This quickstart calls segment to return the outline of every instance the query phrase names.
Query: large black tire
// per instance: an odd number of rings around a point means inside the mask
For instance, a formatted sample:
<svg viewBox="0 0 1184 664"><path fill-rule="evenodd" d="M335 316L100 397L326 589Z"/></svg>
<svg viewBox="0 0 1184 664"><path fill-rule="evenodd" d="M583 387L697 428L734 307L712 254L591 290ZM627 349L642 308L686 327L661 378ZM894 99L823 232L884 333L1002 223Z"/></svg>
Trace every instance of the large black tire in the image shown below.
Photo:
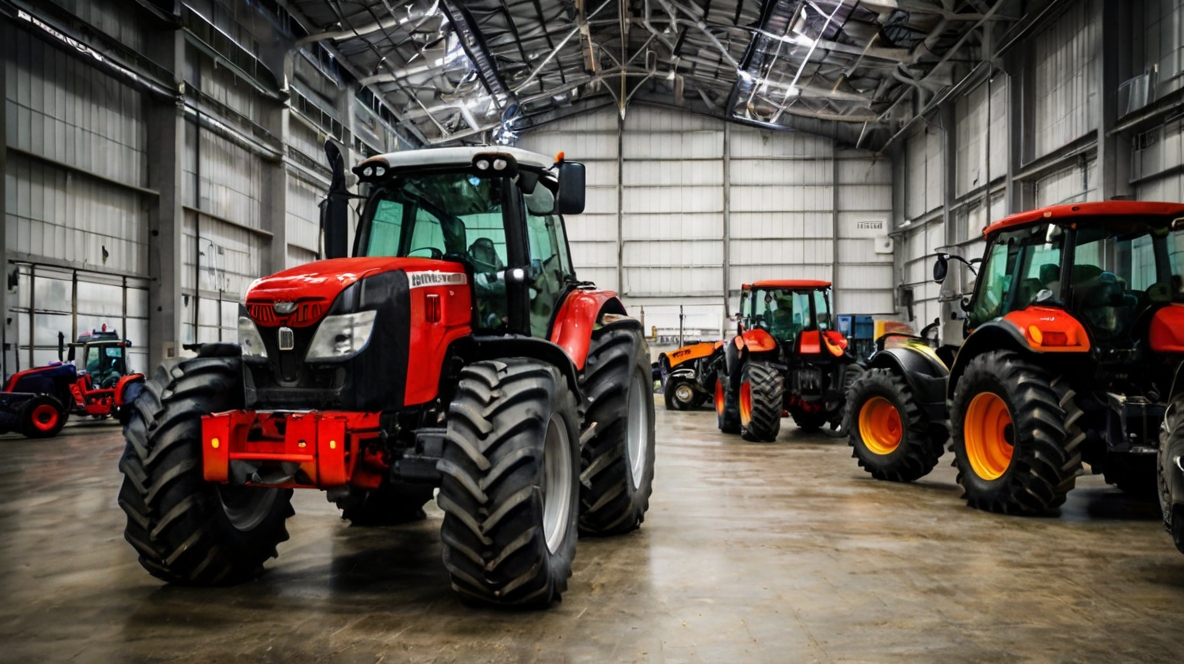
<svg viewBox="0 0 1184 664"><path fill-rule="evenodd" d="M668 378L664 391L665 409L683 411L696 409L701 404L700 395L696 389L694 382L684 378Z"/></svg>
<svg viewBox="0 0 1184 664"><path fill-rule="evenodd" d="M342 507L342 518L359 527L397 525L416 521L427 518L422 506L433 498L434 490L433 486L400 484L385 484L378 489L368 492L361 499Z"/></svg>
<svg viewBox="0 0 1184 664"><path fill-rule="evenodd" d="M204 346L200 357L179 363L170 371L160 367L136 400L124 431L126 446L119 465L124 477L117 501L128 516L124 538L138 551L140 564L153 576L172 583L190 585L222 585L240 582L258 576L265 561L277 555L276 545L288 539L285 522L293 513L290 489L239 487L209 483L203 479L201 417L206 414L235 409L243 406L241 366L237 346L222 343Z"/></svg>
<svg viewBox="0 0 1184 664"><path fill-rule="evenodd" d="M953 434L950 448L955 454L954 464L958 471L957 481L964 489L964 497L970 506L986 511L1013 514L1039 514L1048 512L1063 504L1082 465L1078 446L1085 436L1076 425L1082 414L1074 402L1072 391L1060 386L1040 367L1013 351L991 351L971 360L954 391L951 416ZM990 449L1007 449L1010 438L1010 457L989 454ZM968 411L980 395L983 399L968 422ZM991 408L1001 405L1007 412L993 416ZM1004 441L992 447L991 440Z"/></svg>
<svg viewBox="0 0 1184 664"><path fill-rule="evenodd" d="M836 438L847 438L846 417L846 399L851 386L866 371L864 367L857 363L848 364L843 374L841 389L842 396L837 403L827 404L831 407L827 410L830 414L825 432L830 436Z"/></svg>
<svg viewBox="0 0 1184 664"><path fill-rule="evenodd" d="M56 397L43 394L34 397L24 404L21 411L21 433L28 438L38 439L55 437L59 434L68 419L69 412Z"/></svg>
<svg viewBox="0 0 1184 664"><path fill-rule="evenodd" d="M783 410L784 388L784 374L770 364L762 361L748 360L741 369L740 408L742 437L749 441L774 442L779 434Z"/></svg>
<svg viewBox="0 0 1184 664"><path fill-rule="evenodd" d="M582 445L581 458L579 527L581 534L600 536L621 534L635 530L640 526L648 509L654 473L655 449L654 405L648 389L645 368L648 362L648 347L640 330L623 325L613 325L594 331L581 386L589 404L584 420L584 430L595 427Z"/></svg>
<svg viewBox="0 0 1184 664"><path fill-rule="evenodd" d="M721 367L717 373L714 394L714 404L717 416L717 427L722 433L735 434L740 433L740 417L737 390L730 387L730 380L727 375L726 370Z"/></svg>
<svg viewBox="0 0 1184 664"><path fill-rule="evenodd" d="M506 360L477 362L463 369L456 394L449 407L444 455L437 465L443 477L437 502L445 514L441 531L443 561L451 575L453 589L467 600L498 605L537 608L560 600L570 576L578 533L579 418L575 398L557 367L527 358L510 358ZM555 500L547 501L548 481Z"/></svg>
<svg viewBox="0 0 1184 664"><path fill-rule="evenodd" d="M867 371L856 378L847 391L846 417L845 428L853 456L861 467L879 481L912 482L926 475L933 469L944 452L947 435L945 427L930 422L906 381L892 370L880 368Z"/></svg>
<svg viewBox="0 0 1184 664"><path fill-rule="evenodd" d="M1176 459L1184 455L1184 395L1177 397L1168 411L1165 430L1161 433L1159 453L1157 455L1157 480L1158 494L1163 517L1164 528L1171 536L1174 544L1180 552L1184 554L1184 505L1174 504L1169 485L1169 473L1174 472L1171 467L1177 463Z"/></svg>

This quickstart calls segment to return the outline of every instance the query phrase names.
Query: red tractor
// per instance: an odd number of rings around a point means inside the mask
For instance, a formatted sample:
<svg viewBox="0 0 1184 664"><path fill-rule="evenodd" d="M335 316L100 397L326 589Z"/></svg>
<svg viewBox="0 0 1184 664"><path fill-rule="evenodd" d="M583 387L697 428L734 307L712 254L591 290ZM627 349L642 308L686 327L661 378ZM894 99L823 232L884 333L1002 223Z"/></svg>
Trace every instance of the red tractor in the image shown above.
<svg viewBox="0 0 1184 664"><path fill-rule="evenodd" d="M803 430L817 430L827 426L836 431L841 429L845 387L863 370L846 351L848 342L833 326L829 297L831 283L823 281L803 280L771 280L742 285L737 335L725 345L716 366L715 401L718 429L727 433L740 433L746 440L774 441L779 433L781 419L786 411Z"/></svg>
<svg viewBox="0 0 1184 664"><path fill-rule="evenodd" d="M966 335L961 345L932 348L920 339L895 335L881 338L864 375L848 390L848 438L860 465L878 480L911 481L928 474L942 454L948 436L964 497L972 507L993 512L1031 514L1047 512L1063 504L1084 464L1124 491L1150 495L1155 489L1157 452L1176 449L1165 470L1179 465L1180 446L1160 445L1161 425L1176 423L1164 441L1179 443L1179 417L1184 387L1184 204L1135 202L1106 202L1062 205L1016 214L986 228L987 247L972 294L962 301ZM1184 504L1177 475L1174 494L1164 491L1169 526L1179 529L1171 503ZM950 258L976 263L941 253L934 269L934 279L943 282Z"/></svg>
<svg viewBox="0 0 1184 664"><path fill-rule="evenodd" d="M83 368L77 371L77 378L70 387L73 414L97 418L114 417L122 420L126 406L137 397L142 389L145 378L143 374L130 371L127 364L126 351L133 344L125 339L121 339L117 331L108 329L105 323L101 329L79 335L77 340L69 345L67 361L76 362L76 349L81 349Z"/></svg>
<svg viewBox="0 0 1184 664"><path fill-rule="evenodd" d="M344 163L334 146L327 147L335 178L321 216L328 258L254 281L240 309L238 344L206 344L196 357L158 370L136 403L127 425L120 504L128 516L125 536L150 574L172 583L206 585L233 583L254 577L285 539L293 489L322 489L354 525L388 524L423 517L422 507L438 487L443 561L461 598L498 605L545 606L560 598L570 577L577 536L627 533L641 526L651 493L654 457L654 408L648 350L639 321L629 317L616 294L575 279L562 214L580 213L584 206L584 165L508 147L421 149L369 158L353 170L368 188L350 258L346 258Z"/></svg>

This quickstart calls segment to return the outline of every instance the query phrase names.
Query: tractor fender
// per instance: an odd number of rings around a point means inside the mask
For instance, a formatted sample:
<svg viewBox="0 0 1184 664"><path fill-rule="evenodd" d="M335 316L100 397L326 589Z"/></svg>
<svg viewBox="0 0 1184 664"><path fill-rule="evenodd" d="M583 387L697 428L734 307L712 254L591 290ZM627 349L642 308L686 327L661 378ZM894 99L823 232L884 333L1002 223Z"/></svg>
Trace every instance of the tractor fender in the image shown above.
<svg viewBox="0 0 1184 664"><path fill-rule="evenodd" d="M904 379L932 421L945 420L948 416L946 412L946 382L950 374L946 367L937 356L927 347L900 346L885 349L875 353L867 362L866 369L885 369L891 371Z"/></svg>
<svg viewBox="0 0 1184 664"><path fill-rule="evenodd" d="M114 395L114 405L118 407L133 402L142 390L145 379L143 374L136 373L126 375L120 378L115 386Z"/></svg>
<svg viewBox="0 0 1184 664"><path fill-rule="evenodd" d="M449 346L447 357L451 360L459 360L465 365L480 361L495 360L513 357L524 357L537 359L557 367L565 377L578 403L583 403L583 396L580 387L579 373L566 349L550 341L522 335L488 336L471 335L458 339ZM456 385L445 385L449 379L447 371L442 371L440 378L441 383L438 393L443 399L450 399ZM641 322L633 321L639 329ZM449 367L451 362L445 361L444 366Z"/></svg>
<svg viewBox="0 0 1184 664"><path fill-rule="evenodd" d="M1149 342L1152 351L1158 353L1184 353L1184 306L1178 303L1163 307L1155 312L1150 325L1149 336Z"/></svg>
<svg viewBox="0 0 1184 664"><path fill-rule="evenodd" d="M1057 308L1032 306L1022 310L1012 312L1001 318L990 321L976 328L967 338L956 354L951 370L946 396L951 399L957 383L969 362L982 353L997 350L1012 350L1022 353L1063 355L1086 354L1092 346L1084 326L1067 312ZM1050 336L1062 335L1055 344L1050 344Z"/></svg>
<svg viewBox="0 0 1184 664"><path fill-rule="evenodd" d="M606 290L577 290L570 291L557 311L551 325L550 343L564 350L577 370L582 371L588 354L592 334L596 326L605 322L605 315L628 316L625 308L615 292ZM638 320L636 324L640 330L641 325Z"/></svg>
<svg viewBox="0 0 1184 664"><path fill-rule="evenodd" d="M731 388L738 388L740 384L740 375L743 364L752 356L763 356L773 358L777 358L778 342L769 333L761 329L745 330L724 347L725 369Z"/></svg>

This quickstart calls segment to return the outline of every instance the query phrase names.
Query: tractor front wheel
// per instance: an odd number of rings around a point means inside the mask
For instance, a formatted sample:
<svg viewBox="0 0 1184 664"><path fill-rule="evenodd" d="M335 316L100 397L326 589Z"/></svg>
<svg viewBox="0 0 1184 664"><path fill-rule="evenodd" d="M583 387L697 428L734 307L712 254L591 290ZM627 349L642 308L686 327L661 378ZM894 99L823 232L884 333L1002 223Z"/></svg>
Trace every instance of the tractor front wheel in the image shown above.
<svg viewBox="0 0 1184 664"><path fill-rule="evenodd" d="M1082 414L1073 401L1073 392L1062 387L1040 367L1012 351L991 351L971 360L953 392L951 419L953 432L951 448L955 455L959 483L970 506L986 511L1014 514L1041 514L1063 504L1081 466L1081 457L1077 447L1085 437L1076 424Z"/></svg>
<svg viewBox="0 0 1184 664"><path fill-rule="evenodd" d="M910 482L925 476L934 468L944 451L946 436L944 427L931 425L905 380L890 369L874 369L860 375L848 389L845 426L849 444L859 465L876 479L885 481Z"/></svg>
<svg viewBox="0 0 1184 664"><path fill-rule="evenodd" d="M444 454L437 466L443 477L437 501L445 515L441 529L443 562L451 575L453 588L466 600L506 606L543 607L561 599L570 576L577 538L579 455L579 423L575 397L557 367L530 358L510 358L502 360L476 362L464 368L448 415Z"/></svg>
<svg viewBox="0 0 1184 664"><path fill-rule="evenodd" d="M773 366L765 362L755 361L747 361L741 371L741 382L739 400L741 434L746 440L769 442L775 441L780 430L784 393L784 375Z"/></svg>
<svg viewBox="0 0 1184 664"><path fill-rule="evenodd" d="M684 378L669 378L664 389L664 397L666 409L683 411L696 409L700 404L699 395L692 382Z"/></svg>
<svg viewBox="0 0 1184 664"><path fill-rule="evenodd" d="M126 444L119 466L124 476L118 501L127 516L125 539L138 551L140 564L152 575L171 583L191 585L226 585L253 578L263 571L263 562L277 555L276 545L288 539L285 522L293 513L290 489L235 486L210 483L203 478L201 420L204 415L243 407L241 367L238 348L229 344L208 344L197 358L178 363L171 371L161 367L133 404L124 433Z"/></svg>
<svg viewBox="0 0 1184 664"><path fill-rule="evenodd" d="M1157 456L1157 481L1164 526L1179 551L1184 554L1184 495L1173 493L1172 487L1175 486L1177 492L1184 488L1184 419L1184 396L1178 396L1168 412L1165 429L1161 435L1159 452Z"/></svg>
<svg viewBox="0 0 1184 664"><path fill-rule="evenodd" d="M582 446L581 457L579 526L581 534L601 536L621 534L635 530L640 526L648 509L654 473L655 444L654 401L648 389L645 370L649 350L640 330L622 325L614 325L595 331L587 358L582 388L590 404L584 419L584 428L595 427Z"/></svg>
<svg viewBox="0 0 1184 664"><path fill-rule="evenodd" d="M725 371L720 370L715 381L714 396L714 404L717 415L717 427L721 432L732 434L740 433L741 426L738 399L738 395L730 394L728 387L729 380Z"/></svg>
<svg viewBox="0 0 1184 664"><path fill-rule="evenodd" d="M69 413L56 398L46 395L38 395L27 402L24 406L21 417L21 431L27 438L51 438L56 436L63 428L68 418Z"/></svg>

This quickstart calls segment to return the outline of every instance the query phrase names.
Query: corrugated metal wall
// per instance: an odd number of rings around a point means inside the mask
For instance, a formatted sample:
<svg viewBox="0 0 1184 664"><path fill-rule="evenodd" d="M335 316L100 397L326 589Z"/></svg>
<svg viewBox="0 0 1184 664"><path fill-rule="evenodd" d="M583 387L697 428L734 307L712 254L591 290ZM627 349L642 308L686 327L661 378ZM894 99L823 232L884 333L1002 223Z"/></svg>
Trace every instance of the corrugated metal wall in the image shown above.
<svg viewBox="0 0 1184 664"><path fill-rule="evenodd" d="M1100 61L1101 14L1099 10L1100 0L1082 0L1073 4L1068 11L1034 41L1034 78L1035 158L1042 157L1083 136L1097 127L1098 68Z"/></svg>
<svg viewBox="0 0 1184 664"><path fill-rule="evenodd" d="M830 140L803 134L763 131L733 124L725 149L725 127L717 120L666 109L630 107L624 123L621 189L622 261L617 263L617 114L611 109L554 123L522 137L518 146L547 154L561 151L588 164L588 212L569 221L574 258L581 276L618 290L637 313L644 307L647 326L657 326L663 335L679 328L680 305L683 327L692 335L718 333L723 321L725 189L728 195L727 217L730 221L728 282L734 295L728 310L736 308L740 284L767 278L836 278L834 264L837 224L842 267L837 275L839 307L846 311L873 313L892 312L892 255L875 253L876 238L886 235L891 213L891 163L862 151L836 152ZM616 285L618 268L624 276L620 289Z"/></svg>

